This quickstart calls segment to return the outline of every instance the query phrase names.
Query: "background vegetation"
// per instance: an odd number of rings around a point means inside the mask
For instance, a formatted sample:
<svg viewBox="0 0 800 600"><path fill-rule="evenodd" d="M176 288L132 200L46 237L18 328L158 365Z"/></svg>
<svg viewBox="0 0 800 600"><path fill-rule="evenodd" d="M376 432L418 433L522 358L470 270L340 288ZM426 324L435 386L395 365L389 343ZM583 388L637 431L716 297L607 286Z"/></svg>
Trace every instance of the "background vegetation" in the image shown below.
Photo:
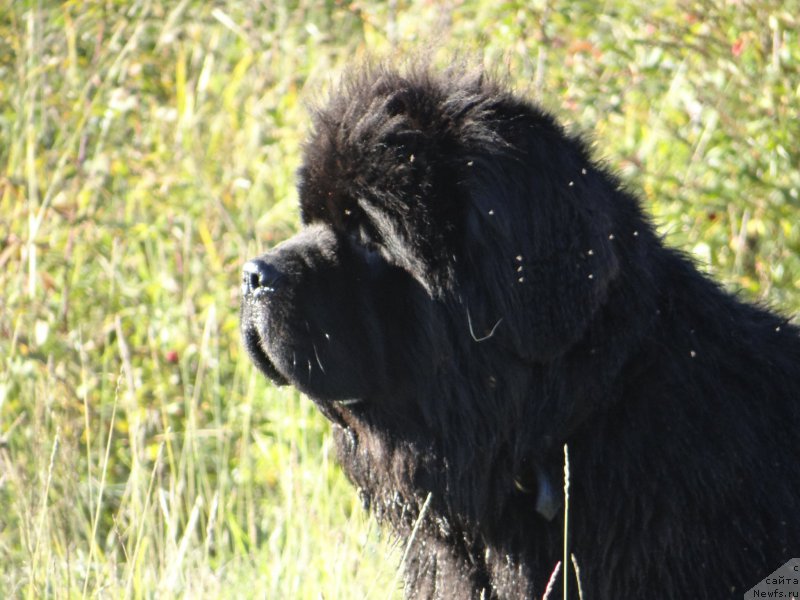
<svg viewBox="0 0 800 600"><path fill-rule="evenodd" d="M303 102L315 99L345 62L374 51L401 56L434 48L443 62L454 52L490 66L596 141L596 152L636 188L670 243L686 248L708 270L751 299L769 302L795 314L800 308L800 2L796 0L638 0L434 1L232 0L167 0L0 2L0 597L168 597L399 598L398 549L370 523L333 461L327 426L308 400L264 383L243 355L238 336L239 271L244 260L297 229L293 175L307 121Z"/></svg>

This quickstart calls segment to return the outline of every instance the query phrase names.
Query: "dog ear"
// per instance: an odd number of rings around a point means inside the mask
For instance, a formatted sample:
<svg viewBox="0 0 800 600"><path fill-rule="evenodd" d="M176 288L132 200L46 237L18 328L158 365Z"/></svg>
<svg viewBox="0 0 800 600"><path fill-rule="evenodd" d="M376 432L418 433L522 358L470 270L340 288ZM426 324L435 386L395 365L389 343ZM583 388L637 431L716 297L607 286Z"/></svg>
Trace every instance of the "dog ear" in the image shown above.
<svg viewBox="0 0 800 600"><path fill-rule="evenodd" d="M614 213L615 184L606 174L595 168L577 151L569 152L557 147L549 156L543 150L533 157L529 151L521 156L470 159L468 176L463 179L462 195L468 195L470 205L466 218L467 237L462 251L468 255L466 279L472 289L465 297L474 303L467 308L471 334L477 341L491 333L511 343L515 353L526 360L545 362L561 355L580 340L595 313L603 304L619 269ZM556 140L571 149L565 137ZM556 155L561 162L555 165Z"/></svg>

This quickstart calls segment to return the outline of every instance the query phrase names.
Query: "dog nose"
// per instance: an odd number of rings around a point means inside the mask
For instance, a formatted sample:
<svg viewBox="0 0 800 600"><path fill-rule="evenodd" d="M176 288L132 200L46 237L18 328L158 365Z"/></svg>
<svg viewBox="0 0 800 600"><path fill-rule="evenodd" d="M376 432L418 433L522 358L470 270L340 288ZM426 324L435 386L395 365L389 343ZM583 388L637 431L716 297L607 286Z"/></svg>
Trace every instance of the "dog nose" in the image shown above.
<svg viewBox="0 0 800 600"><path fill-rule="evenodd" d="M245 295L273 292L282 277L282 273L273 265L261 259L255 259L247 262L243 267L242 288L242 294Z"/></svg>

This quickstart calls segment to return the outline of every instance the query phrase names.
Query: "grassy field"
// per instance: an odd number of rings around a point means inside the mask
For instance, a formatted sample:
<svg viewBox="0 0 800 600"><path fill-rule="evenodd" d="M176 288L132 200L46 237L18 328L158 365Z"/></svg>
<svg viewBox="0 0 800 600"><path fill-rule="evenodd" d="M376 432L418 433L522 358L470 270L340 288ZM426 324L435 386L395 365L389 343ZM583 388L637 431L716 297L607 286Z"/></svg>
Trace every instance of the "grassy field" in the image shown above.
<svg viewBox="0 0 800 600"><path fill-rule="evenodd" d="M328 428L307 399L264 383L243 354L238 335L239 272L243 261L297 230L293 175L307 122L305 103L316 100L345 63L373 52L401 56L419 52L483 62L596 141L596 155L611 164L640 195L670 243L688 249L700 264L745 296L797 313L800 303L800 1L592 1L396 0L387 2L300 0L18 2L0 3L0 598L82 597L400 598L402 586L395 572L403 550L371 523L335 464Z"/></svg>

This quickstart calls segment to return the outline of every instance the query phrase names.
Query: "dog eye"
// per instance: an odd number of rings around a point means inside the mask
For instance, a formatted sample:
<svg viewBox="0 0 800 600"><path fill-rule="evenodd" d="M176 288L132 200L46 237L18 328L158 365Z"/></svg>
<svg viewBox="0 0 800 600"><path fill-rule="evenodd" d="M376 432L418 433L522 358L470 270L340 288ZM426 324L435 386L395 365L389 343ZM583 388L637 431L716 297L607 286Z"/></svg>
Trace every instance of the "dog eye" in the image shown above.
<svg viewBox="0 0 800 600"><path fill-rule="evenodd" d="M358 229L348 232L346 235L348 241L352 247L368 255L376 254L380 252L380 246L370 237L366 233L363 228L359 227Z"/></svg>
<svg viewBox="0 0 800 600"><path fill-rule="evenodd" d="M355 245L371 253L380 251L380 245L375 238L362 222L351 234L351 239Z"/></svg>
<svg viewBox="0 0 800 600"><path fill-rule="evenodd" d="M368 255L373 255L380 254L381 250L380 246L372 240L361 238L357 244Z"/></svg>

